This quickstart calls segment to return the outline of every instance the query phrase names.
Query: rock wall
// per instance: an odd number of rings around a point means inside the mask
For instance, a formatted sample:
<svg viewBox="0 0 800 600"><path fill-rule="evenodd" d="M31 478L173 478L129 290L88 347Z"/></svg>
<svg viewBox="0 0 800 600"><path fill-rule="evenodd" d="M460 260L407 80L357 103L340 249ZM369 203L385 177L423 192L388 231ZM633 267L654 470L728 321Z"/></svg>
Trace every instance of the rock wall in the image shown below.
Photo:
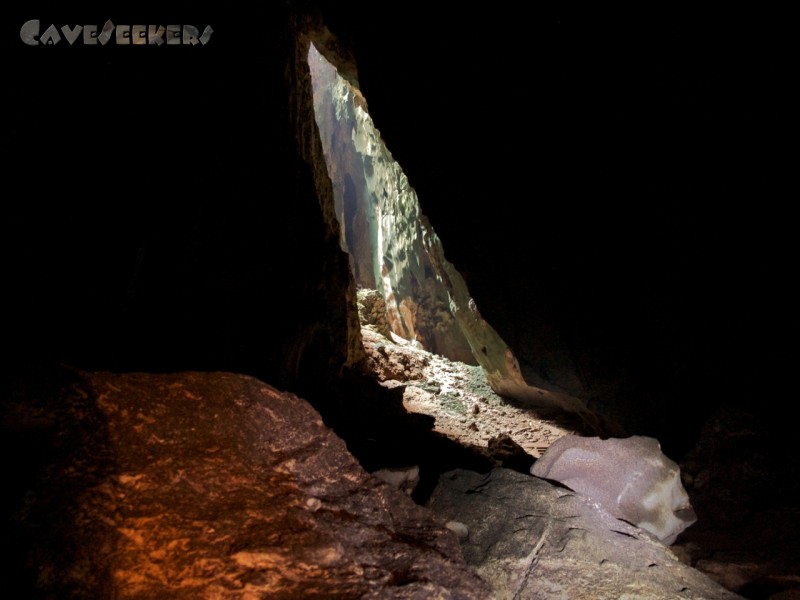
<svg viewBox="0 0 800 600"><path fill-rule="evenodd" d="M385 298L389 328L400 337L420 343L427 350L467 364L481 364L491 385L497 393L536 406L561 409L586 415L588 421L599 428L599 421L578 398L562 392L532 386L525 380L513 351L481 316L462 276L446 258L442 242L421 210L417 195L401 167L393 158L367 111L367 103L356 85L338 75L334 67L312 45L309 55L314 91L315 112L334 190L336 212L341 226L340 244L351 254L351 265L358 285L379 290Z"/></svg>
<svg viewBox="0 0 800 600"><path fill-rule="evenodd" d="M404 339L417 342L430 351L461 362L476 364L468 342L450 312L448 295L437 280L423 243L423 230L420 207L414 189L382 140L367 111L367 103L356 87L338 74L335 68L311 45L308 58L314 84L315 113L334 191L336 214L341 225L341 246L349 253L356 283L361 287L379 290L385 298L388 322L392 331Z"/></svg>
<svg viewBox="0 0 800 600"><path fill-rule="evenodd" d="M635 11L598 8L567 10L557 5L540 5L524 16L509 4L431 13L425 3L413 0L372 6L357 3L322 6L331 29L358 49L360 89L369 102L370 115L417 192L423 209L446 246L447 257L464 277L481 313L512 349L528 382L588 398L593 406L685 453L714 404L770 385L777 395L792 382L784 376L798 359L775 342L791 318L797 298L785 285L791 268L793 218L781 202L786 162L779 138L792 109L785 100L786 19L767 10L723 16L713 10L660 12L648 6ZM726 198L763 199L765 204L734 208Z"/></svg>
<svg viewBox="0 0 800 600"><path fill-rule="evenodd" d="M32 370L3 381L0 411L3 451L15 453L18 459L6 474L2 516L2 557L0 589L7 598L51 597L80 599L171 598L416 598L453 597L480 600L491 596L490 587L464 564L456 536L404 492L367 474L306 401L248 376L229 373L127 374Z"/></svg>
<svg viewBox="0 0 800 600"><path fill-rule="evenodd" d="M12 43L10 113L18 116L8 129L7 186L30 191L8 207L1 257L9 304L3 323L6 341L21 361L61 361L94 368L155 370L224 369L255 374L282 388L298 390L313 398L358 364L361 350L353 284L345 254L338 246L338 225L313 114L310 79L299 33L303 26L299 10L291 4L272 3L250 13L259 35L242 32L241 15L234 7L216 7L210 13L197 7L174 16L202 28L208 22L216 32L205 47L135 48L111 45L93 50L60 44L50 49L27 47L9 33ZM73 134L67 143L41 144L74 124L95 134ZM132 91L145 74L152 96L141 103ZM89 23L98 16L75 11L69 22ZM72 91L52 97L52 89ZM162 10L147 18L166 18ZM65 199L65 189L79 192Z"/></svg>

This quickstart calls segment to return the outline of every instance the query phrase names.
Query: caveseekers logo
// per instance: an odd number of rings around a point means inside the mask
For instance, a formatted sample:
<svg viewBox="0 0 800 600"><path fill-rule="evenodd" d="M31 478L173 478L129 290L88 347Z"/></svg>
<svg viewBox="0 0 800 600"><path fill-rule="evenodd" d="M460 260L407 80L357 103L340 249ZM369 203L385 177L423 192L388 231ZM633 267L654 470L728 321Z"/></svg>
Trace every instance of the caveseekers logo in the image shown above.
<svg viewBox="0 0 800 600"><path fill-rule="evenodd" d="M213 32L212 27L208 24L201 33L198 28L192 25L115 25L110 19L100 28L96 25L64 25L59 28L52 24L42 31L40 21L35 18L23 24L20 30L20 38L27 45L35 46L39 45L54 46L64 41L70 45L80 44L87 45L105 45L111 43L118 45L203 45L207 44Z"/></svg>

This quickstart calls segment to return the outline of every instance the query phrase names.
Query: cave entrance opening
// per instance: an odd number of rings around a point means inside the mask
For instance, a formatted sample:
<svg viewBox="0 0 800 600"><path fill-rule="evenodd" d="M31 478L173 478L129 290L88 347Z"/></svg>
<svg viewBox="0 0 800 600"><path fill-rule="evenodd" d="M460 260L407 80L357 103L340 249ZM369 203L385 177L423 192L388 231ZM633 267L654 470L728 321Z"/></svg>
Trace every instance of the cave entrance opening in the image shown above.
<svg viewBox="0 0 800 600"><path fill-rule="evenodd" d="M578 414L593 427L597 427L597 416L588 411L585 401L560 390L530 385L523 375L514 353L489 323L482 318L462 276L446 258L441 241L421 210L416 193L399 164L395 161L367 111L367 102L357 87L340 75L334 66L310 42L307 59L311 75L314 111L323 153L333 190L335 214L340 226L340 245L348 254L358 292L359 314L363 333L380 335L402 345L414 345L441 357L470 366L479 366L493 392L528 407Z"/></svg>
<svg viewBox="0 0 800 600"><path fill-rule="evenodd" d="M334 210L339 226L339 244L349 257L351 269L358 291L358 309L364 346L375 374L383 384L405 383L404 406L410 411L434 415L437 431L471 446L482 447L492 426L499 431L519 430L510 440L536 457L551 440L542 438L537 431L578 431L597 422L582 400L561 392L528 385L512 350L482 317L460 273L446 258L442 244L420 207L416 193L399 164L395 161L367 111L367 102L357 87L342 76L311 42L307 58L310 71L315 119L333 195ZM546 419L547 427L525 429L517 425ZM417 362L412 346L429 353ZM480 414L481 427L468 416ZM489 416L492 403L498 406L495 417ZM509 422L496 416L509 414Z"/></svg>
<svg viewBox="0 0 800 600"><path fill-rule="evenodd" d="M360 91L341 76L311 43L308 58L312 81L314 110L328 172L333 186L335 211L340 227L340 246L348 253L352 272L358 289L358 306L361 323L394 342L403 345L408 344L462 363L478 365L469 341L454 314L452 283L442 276L442 268L431 254L431 245L440 243L421 211L417 197L406 176L385 145L367 110L367 104Z"/></svg>

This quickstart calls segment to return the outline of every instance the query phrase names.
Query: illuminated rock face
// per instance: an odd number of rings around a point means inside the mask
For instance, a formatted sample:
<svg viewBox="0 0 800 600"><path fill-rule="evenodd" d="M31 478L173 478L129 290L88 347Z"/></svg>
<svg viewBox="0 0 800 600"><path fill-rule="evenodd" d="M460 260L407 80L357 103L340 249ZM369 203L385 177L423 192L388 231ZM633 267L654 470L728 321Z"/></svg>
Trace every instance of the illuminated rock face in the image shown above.
<svg viewBox="0 0 800 600"><path fill-rule="evenodd" d="M36 372L14 383L15 397L0 405L0 429L6 450L13 449L18 458L6 481L4 505L15 509L4 515L3 551L14 559L2 582L6 597L135 598L368 598L453 597L476 600L491 597L490 590L463 562L456 536L403 491L367 473L306 401L253 378L231 373L126 374L66 372Z"/></svg>
<svg viewBox="0 0 800 600"><path fill-rule="evenodd" d="M469 344L451 311L452 298L427 254L424 240L433 234L431 229L423 220L416 194L399 164L392 157L366 109L366 103L358 90L340 76L312 45L309 51L309 60L314 88L314 107L325 157L333 186L336 211L341 230L340 243L350 255L355 281L360 287L379 290L385 299L388 324L393 333L407 340L415 340L428 350L471 365L476 362Z"/></svg>
<svg viewBox="0 0 800 600"><path fill-rule="evenodd" d="M483 367L493 391L533 406L555 408L583 414L591 424L595 424L582 401L565 393L533 387L526 382L514 353L488 322L483 319L462 275L446 258L442 242L421 210L417 195L401 167L392 157L366 109L366 101L357 88L340 76L311 44L308 57L314 92L314 109L326 162L334 190L335 210L341 227L340 244L350 255L355 281L359 286L378 290L385 299L388 325L392 332L408 340L419 342L427 350L454 360Z"/></svg>
<svg viewBox="0 0 800 600"><path fill-rule="evenodd" d="M672 551L644 530L617 519L587 498L517 471L497 467L486 473L458 469L443 473L429 503L430 508L452 527L466 534L461 543L464 559L495 589L491 598L539 599L544 598L568 598L572 600L643 598L650 600L672 600L683 597L711 600L743 600L740 596L724 588L696 570L676 559Z"/></svg>
<svg viewBox="0 0 800 600"><path fill-rule="evenodd" d="M531 473L536 476L557 481L586 496L616 517L634 524L652 533L667 545L673 544L679 534L697 520L688 495L681 482L679 466L662 453L658 440L644 436L604 440L594 437L565 436L556 441L531 468Z"/></svg>

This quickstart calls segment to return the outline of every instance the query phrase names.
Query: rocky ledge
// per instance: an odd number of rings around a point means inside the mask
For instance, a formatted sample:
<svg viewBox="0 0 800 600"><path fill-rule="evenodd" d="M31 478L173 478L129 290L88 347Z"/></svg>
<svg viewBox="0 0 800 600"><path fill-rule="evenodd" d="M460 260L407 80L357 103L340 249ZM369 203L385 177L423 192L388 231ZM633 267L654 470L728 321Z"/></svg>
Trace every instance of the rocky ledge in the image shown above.
<svg viewBox="0 0 800 600"><path fill-rule="evenodd" d="M653 598L735 598L734 594L678 560L668 548L644 532L609 516L576 496L537 478L501 467L484 474L463 470L444 475L428 506L365 470L307 401L249 376L220 372L163 374L91 372L63 369L32 371L3 382L1 418L5 455L12 458L3 514L3 591L7 597L144 598L506 598L512 588L519 598L548 598L556 587L569 594L579 588L594 598L618 598L645 590Z"/></svg>

